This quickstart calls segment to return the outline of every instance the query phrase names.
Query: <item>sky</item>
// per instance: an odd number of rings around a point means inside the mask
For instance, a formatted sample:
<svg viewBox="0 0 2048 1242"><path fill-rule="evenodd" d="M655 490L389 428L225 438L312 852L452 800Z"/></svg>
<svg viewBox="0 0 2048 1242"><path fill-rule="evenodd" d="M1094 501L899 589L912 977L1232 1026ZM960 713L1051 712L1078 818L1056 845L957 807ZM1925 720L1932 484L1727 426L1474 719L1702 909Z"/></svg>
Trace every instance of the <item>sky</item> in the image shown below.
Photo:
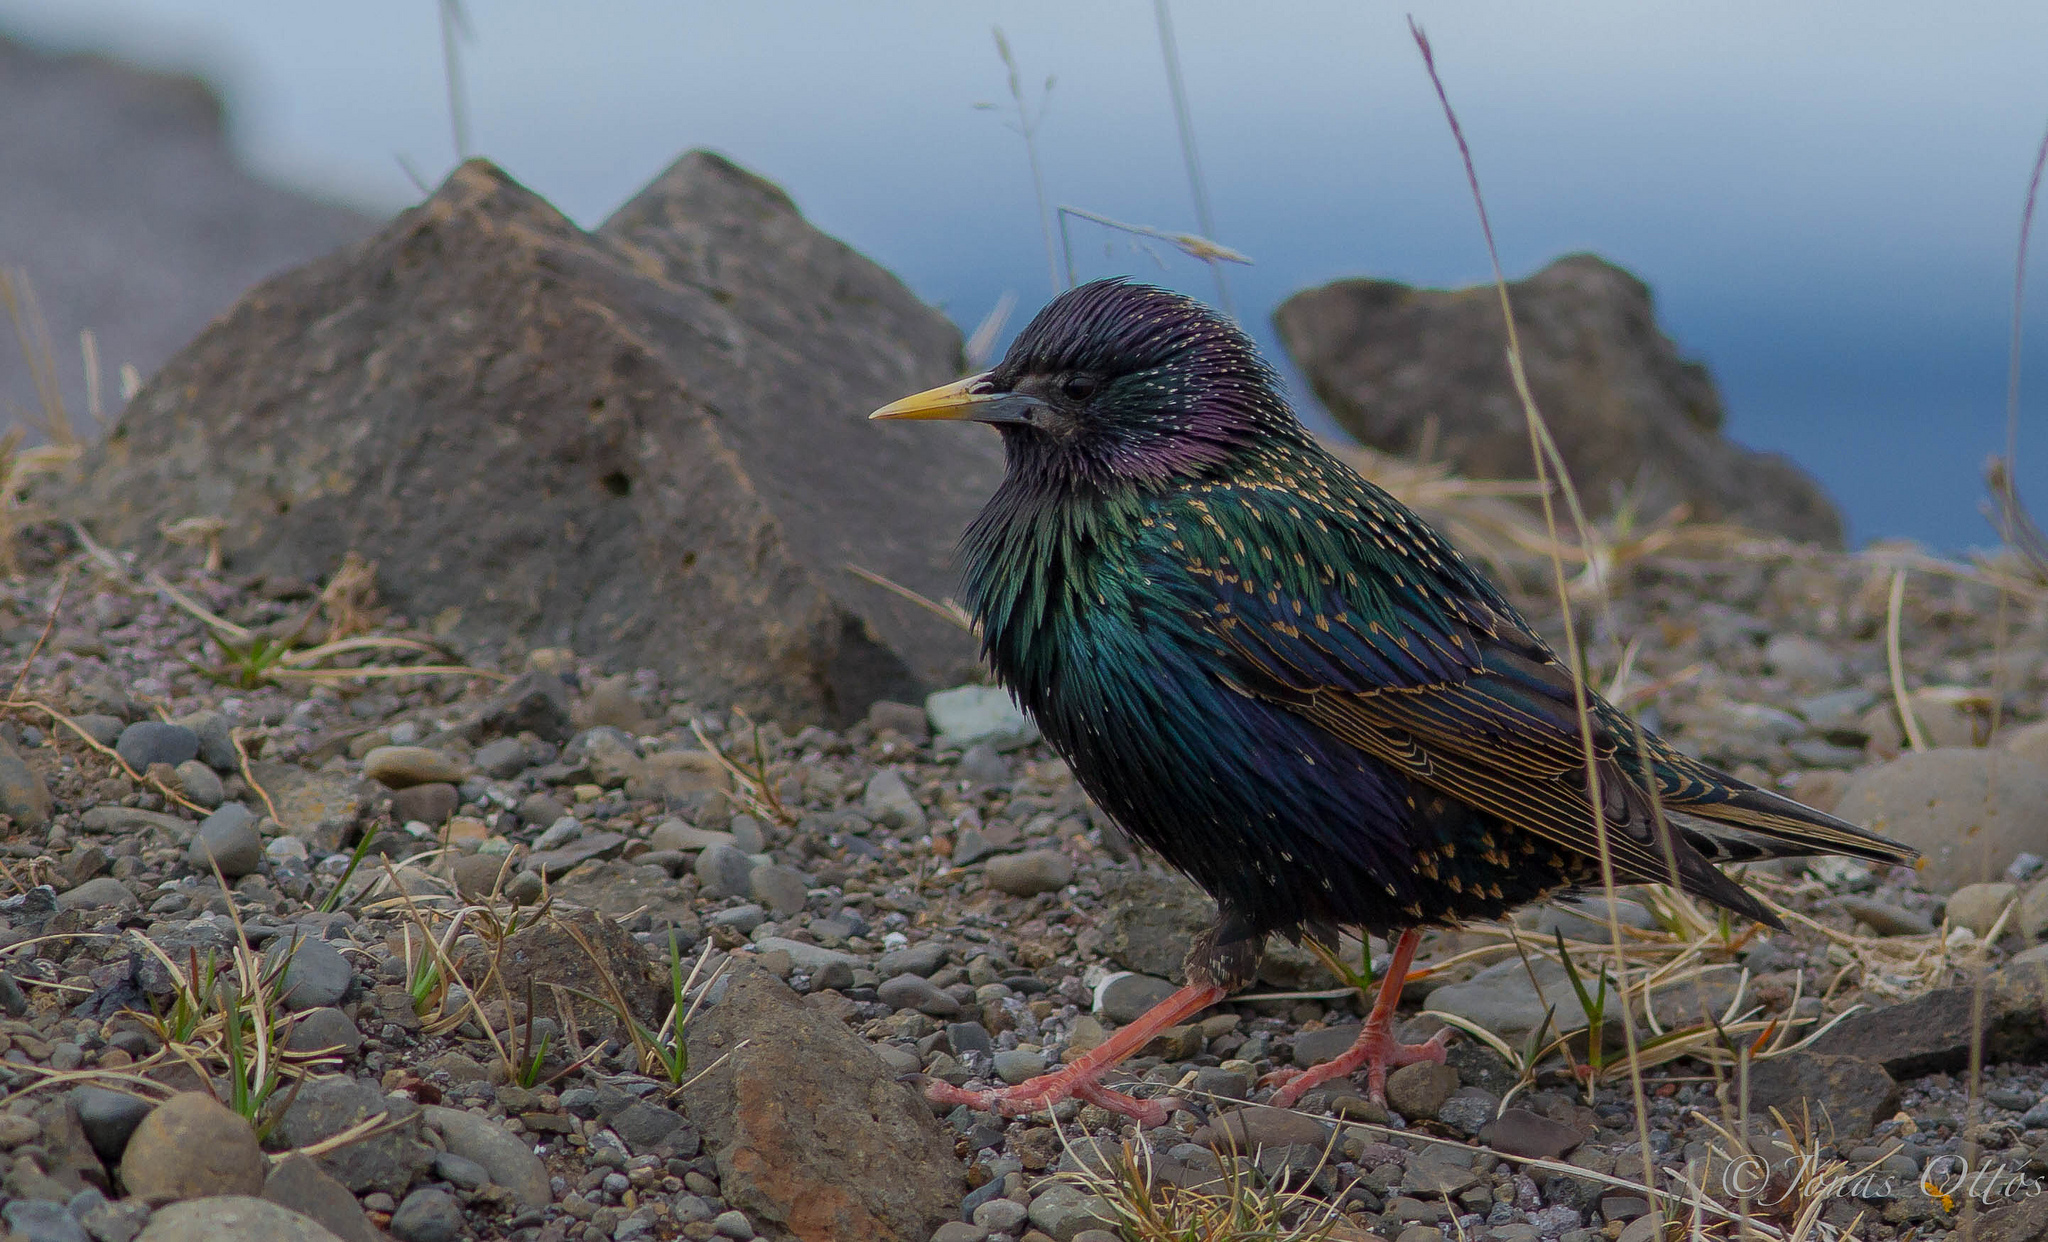
<svg viewBox="0 0 2048 1242"><path fill-rule="evenodd" d="M1272 350L1271 309L1293 291L1362 274L1446 287L1484 280L1489 267L1462 169L1406 25L1410 13L1427 31L1470 140L1510 277L1577 250L1597 251L1650 283L1666 330L1719 379L1736 439L1787 453L1821 478L1847 514L1855 541L1904 535L1947 549L1992 541L1979 511L1983 459L2003 446L2015 243L2027 177L2048 113L2048 4L1650 3L1273 3L1172 1L1173 22L1218 240L1256 261L1229 274L1235 310ZM710 146L784 185L813 221L868 253L970 330L1009 291L1020 300L1013 328L1052 291L1031 176L991 29L1004 29L1020 67L1051 201L1174 231L1195 226L1151 5L1137 0L921 3L467 0L470 34L459 47L470 144L585 225L596 224L688 147ZM254 168L279 180L380 211L402 209L456 162L435 0L361 0L342 6L251 0L0 0L0 28L55 48L87 48L210 77L228 99L232 139ZM2048 287L2028 319L2019 439L2022 487L2048 498ZM1127 272L1213 297L1210 273L1169 250L1156 255L1090 226L1075 226L1080 277Z"/></svg>

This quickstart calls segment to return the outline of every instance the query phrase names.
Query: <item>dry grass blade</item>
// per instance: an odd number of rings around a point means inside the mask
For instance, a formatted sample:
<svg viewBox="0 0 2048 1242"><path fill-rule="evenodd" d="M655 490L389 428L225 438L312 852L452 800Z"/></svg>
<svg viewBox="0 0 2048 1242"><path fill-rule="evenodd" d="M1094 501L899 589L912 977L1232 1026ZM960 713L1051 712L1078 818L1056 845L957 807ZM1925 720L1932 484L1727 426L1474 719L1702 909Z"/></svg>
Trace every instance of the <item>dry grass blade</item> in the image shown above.
<svg viewBox="0 0 2048 1242"><path fill-rule="evenodd" d="M893 593L932 612L971 634L979 632L973 619L962 606L951 600L935 601L911 588L897 583L883 575L848 562L844 567L852 574Z"/></svg>
<svg viewBox="0 0 2048 1242"><path fill-rule="evenodd" d="M1926 751L1928 747L1906 688L1901 647L1901 626L1906 578L1906 570L1901 568L1894 571L1889 594L1886 629L1886 646L1890 684L1895 706L1906 740L1914 752Z"/></svg>

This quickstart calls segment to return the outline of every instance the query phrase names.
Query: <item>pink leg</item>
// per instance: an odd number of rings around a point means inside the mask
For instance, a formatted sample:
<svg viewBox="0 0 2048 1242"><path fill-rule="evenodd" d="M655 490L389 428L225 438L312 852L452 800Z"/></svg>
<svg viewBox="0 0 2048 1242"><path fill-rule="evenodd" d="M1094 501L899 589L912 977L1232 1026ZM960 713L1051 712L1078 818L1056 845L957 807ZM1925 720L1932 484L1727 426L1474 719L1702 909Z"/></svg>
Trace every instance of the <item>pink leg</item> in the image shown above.
<svg viewBox="0 0 2048 1242"><path fill-rule="evenodd" d="M1102 1086L1098 1081L1104 1073L1140 1050L1158 1034L1223 999L1226 993L1220 986L1191 984L1176 991L1109 1039L1064 1068L998 1091L973 1091L934 1081L927 1085L926 1094L933 1102L968 1105L974 1109L1022 1116L1045 1108L1073 1096L1138 1120L1145 1126L1155 1127L1164 1124L1175 1102L1142 1101Z"/></svg>
<svg viewBox="0 0 2048 1242"><path fill-rule="evenodd" d="M1337 1058L1305 1070L1291 1069L1270 1073L1260 1084L1280 1087L1268 1104L1281 1108L1291 1107L1310 1089L1329 1080L1347 1076L1362 1066L1367 1067L1369 1098L1384 1103L1386 1074L1390 1068L1425 1061L1444 1062L1449 1030L1445 1029L1421 1044L1400 1044L1392 1037L1392 1023L1405 979L1420 939L1419 929L1404 930L1393 949L1374 1006L1352 1047Z"/></svg>

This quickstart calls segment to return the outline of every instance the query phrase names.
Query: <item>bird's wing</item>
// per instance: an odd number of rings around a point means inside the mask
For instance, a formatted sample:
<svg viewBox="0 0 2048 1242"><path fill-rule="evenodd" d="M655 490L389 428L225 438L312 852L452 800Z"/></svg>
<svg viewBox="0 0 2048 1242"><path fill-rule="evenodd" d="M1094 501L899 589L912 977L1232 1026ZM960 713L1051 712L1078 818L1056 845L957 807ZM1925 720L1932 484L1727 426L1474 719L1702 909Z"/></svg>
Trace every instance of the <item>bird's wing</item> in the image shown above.
<svg viewBox="0 0 2048 1242"><path fill-rule="evenodd" d="M1568 671L1507 604L1424 525L1387 497L1366 523L1345 525L1339 512L1275 515L1272 495L1219 491L1195 497L1191 511L1169 518L1155 543L1163 575L1191 585L1183 606L1202 613L1227 679L1241 692L1285 705L1345 742L1428 786L1590 859L1599 857L1603 835L1618 878L1637 882L1679 879L1681 887L1755 918L1769 918L1752 897L1713 867L1707 857L1769 857L1772 834L1786 835L1795 803L1740 786L1764 800L1746 799L1650 734L1639 737L1625 716L1588 693L1603 832L1595 825L1576 690ZM1729 845L1676 825L1652 802L1651 787L1668 808L1718 818L1733 810L1745 816L1746 841ZM1862 843L1880 840L1822 816Z"/></svg>

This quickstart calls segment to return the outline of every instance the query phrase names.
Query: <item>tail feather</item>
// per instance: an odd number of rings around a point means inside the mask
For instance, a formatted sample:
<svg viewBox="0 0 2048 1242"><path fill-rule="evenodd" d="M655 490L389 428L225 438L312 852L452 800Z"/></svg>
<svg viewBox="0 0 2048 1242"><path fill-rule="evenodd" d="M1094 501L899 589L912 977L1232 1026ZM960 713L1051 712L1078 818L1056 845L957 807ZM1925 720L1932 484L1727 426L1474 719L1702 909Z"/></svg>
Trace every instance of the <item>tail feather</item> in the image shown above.
<svg viewBox="0 0 2048 1242"><path fill-rule="evenodd" d="M1671 808L1693 821L1682 826L1689 838L1705 837L1712 843L1701 850L1718 861L1732 861L1837 854L1883 864L1912 866L1919 858L1919 851L1783 796L1723 776L1723 797L1678 805Z"/></svg>

